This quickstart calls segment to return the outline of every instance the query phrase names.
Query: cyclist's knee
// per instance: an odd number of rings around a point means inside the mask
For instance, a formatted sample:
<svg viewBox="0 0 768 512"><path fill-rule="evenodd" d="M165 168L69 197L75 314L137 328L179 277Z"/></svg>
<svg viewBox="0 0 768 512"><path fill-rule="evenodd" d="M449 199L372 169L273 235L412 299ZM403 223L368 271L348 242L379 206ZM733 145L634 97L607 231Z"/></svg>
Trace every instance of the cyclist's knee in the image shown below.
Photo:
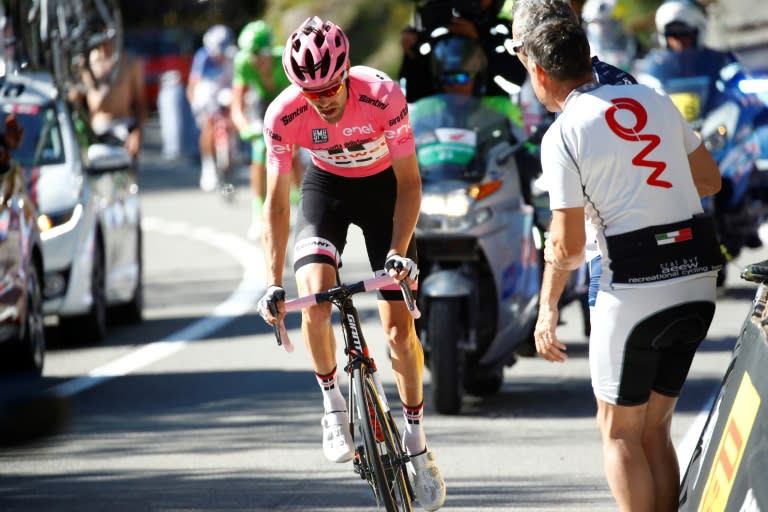
<svg viewBox="0 0 768 512"><path fill-rule="evenodd" d="M391 349L400 355L404 355L420 348L418 339L412 322L404 322L400 323L395 323L385 326L385 332Z"/></svg>

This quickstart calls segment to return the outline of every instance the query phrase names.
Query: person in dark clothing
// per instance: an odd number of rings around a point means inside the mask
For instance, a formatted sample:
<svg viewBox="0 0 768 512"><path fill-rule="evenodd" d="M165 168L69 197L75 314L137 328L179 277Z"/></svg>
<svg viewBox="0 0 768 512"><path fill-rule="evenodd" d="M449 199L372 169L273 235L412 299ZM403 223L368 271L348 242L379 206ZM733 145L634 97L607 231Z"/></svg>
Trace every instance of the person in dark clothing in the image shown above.
<svg viewBox="0 0 768 512"><path fill-rule="evenodd" d="M417 27L407 26L401 34L401 45L404 50L398 78L403 79L407 102L411 103L423 97L439 93L435 77L431 75L430 60L430 51L423 51L424 44L434 39L433 30L439 27L445 27L450 34L477 40L482 44L488 63L482 95L499 96L507 95L524 82L526 75L525 69L514 55L507 51L504 44L512 36L511 21L498 15L504 0L428 0L419 10L419 22ZM444 13L450 13L447 18Z"/></svg>

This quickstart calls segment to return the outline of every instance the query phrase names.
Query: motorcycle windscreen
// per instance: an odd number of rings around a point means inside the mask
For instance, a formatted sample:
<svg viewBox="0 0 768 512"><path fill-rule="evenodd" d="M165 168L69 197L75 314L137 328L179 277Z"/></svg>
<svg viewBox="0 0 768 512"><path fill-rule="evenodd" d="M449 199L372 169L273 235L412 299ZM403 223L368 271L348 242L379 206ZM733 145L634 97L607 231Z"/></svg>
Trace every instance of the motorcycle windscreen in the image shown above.
<svg viewBox="0 0 768 512"><path fill-rule="evenodd" d="M417 156L423 181L465 180L475 180L483 175L475 161L477 137L475 131L457 128L436 128L433 133L430 142L417 144Z"/></svg>
<svg viewBox="0 0 768 512"><path fill-rule="evenodd" d="M694 123L702 119L704 112L703 110L708 98L709 77L689 77L669 80L665 87L668 95L673 103L689 123Z"/></svg>

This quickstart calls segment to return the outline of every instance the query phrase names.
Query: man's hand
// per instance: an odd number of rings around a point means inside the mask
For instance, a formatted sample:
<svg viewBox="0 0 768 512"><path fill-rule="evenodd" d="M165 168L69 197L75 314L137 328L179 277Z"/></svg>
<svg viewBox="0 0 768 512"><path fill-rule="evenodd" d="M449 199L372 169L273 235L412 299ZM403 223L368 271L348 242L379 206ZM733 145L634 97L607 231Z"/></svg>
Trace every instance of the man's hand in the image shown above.
<svg viewBox="0 0 768 512"><path fill-rule="evenodd" d="M271 285L262 297L257 304L257 309L260 315L268 324L273 325L277 324L285 315L285 309L283 305L286 295L285 291L281 286Z"/></svg>
<svg viewBox="0 0 768 512"><path fill-rule="evenodd" d="M403 257L400 254L394 253L387 258L384 268L392 277L399 281L407 278L411 281L415 281L417 279L419 272L416 262L409 258Z"/></svg>
<svg viewBox="0 0 768 512"><path fill-rule="evenodd" d="M566 345L559 340L556 334L556 329L559 317L559 311L556 309L552 309L543 304L540 307L534 334L536 348L538 353L547 360L551 362L563 362L568 358L565 352L567 349Z"/></svg>

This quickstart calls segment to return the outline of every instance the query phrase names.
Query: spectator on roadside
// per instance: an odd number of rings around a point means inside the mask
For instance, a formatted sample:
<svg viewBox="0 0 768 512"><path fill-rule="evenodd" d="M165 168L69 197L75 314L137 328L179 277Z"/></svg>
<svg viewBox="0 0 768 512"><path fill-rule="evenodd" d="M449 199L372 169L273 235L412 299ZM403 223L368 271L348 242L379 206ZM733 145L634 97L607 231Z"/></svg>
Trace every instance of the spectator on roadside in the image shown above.
<svg viewBox="0 0 768 512"><path fill-rule="evenodd" d="M148 112L144 80L144 65L142 59L124 51L116 63L114 57L114 40L108 39L91 52L88 58L88 69L84 69L81 76L84 86L82 90L72 90L71 99L84 100L90 116L90 124L93 131L102 142L123 145L136 162L142 145L142 132Z"/></svg>
<svg viewBox="0 0 768 512"><path fill-rule="evenodd" d="M597 422L601 433L605 476L621 511L673 512L678 509L680 473L670 431L675 406L698 346L705 337L715 311L716 277L722 258L711 218L704 215L700 199L720 190L720 173L710 154L669 99L644 85L603 86L594 80L586 34L581 26L565 18L553 18L530 31L524 40L525 60L535 93L549 111L560 113L542 140L542 168L549 191L552 220L545 250L545 265L535 337L537 352L548 361L565 362L567 346L557 338L558 302L570 272L585 263L586 223L596 235L601 271L591 315L589 364L593 390L597 401ZM695 261L696 265L682 271L680 261Z"/></svg>

